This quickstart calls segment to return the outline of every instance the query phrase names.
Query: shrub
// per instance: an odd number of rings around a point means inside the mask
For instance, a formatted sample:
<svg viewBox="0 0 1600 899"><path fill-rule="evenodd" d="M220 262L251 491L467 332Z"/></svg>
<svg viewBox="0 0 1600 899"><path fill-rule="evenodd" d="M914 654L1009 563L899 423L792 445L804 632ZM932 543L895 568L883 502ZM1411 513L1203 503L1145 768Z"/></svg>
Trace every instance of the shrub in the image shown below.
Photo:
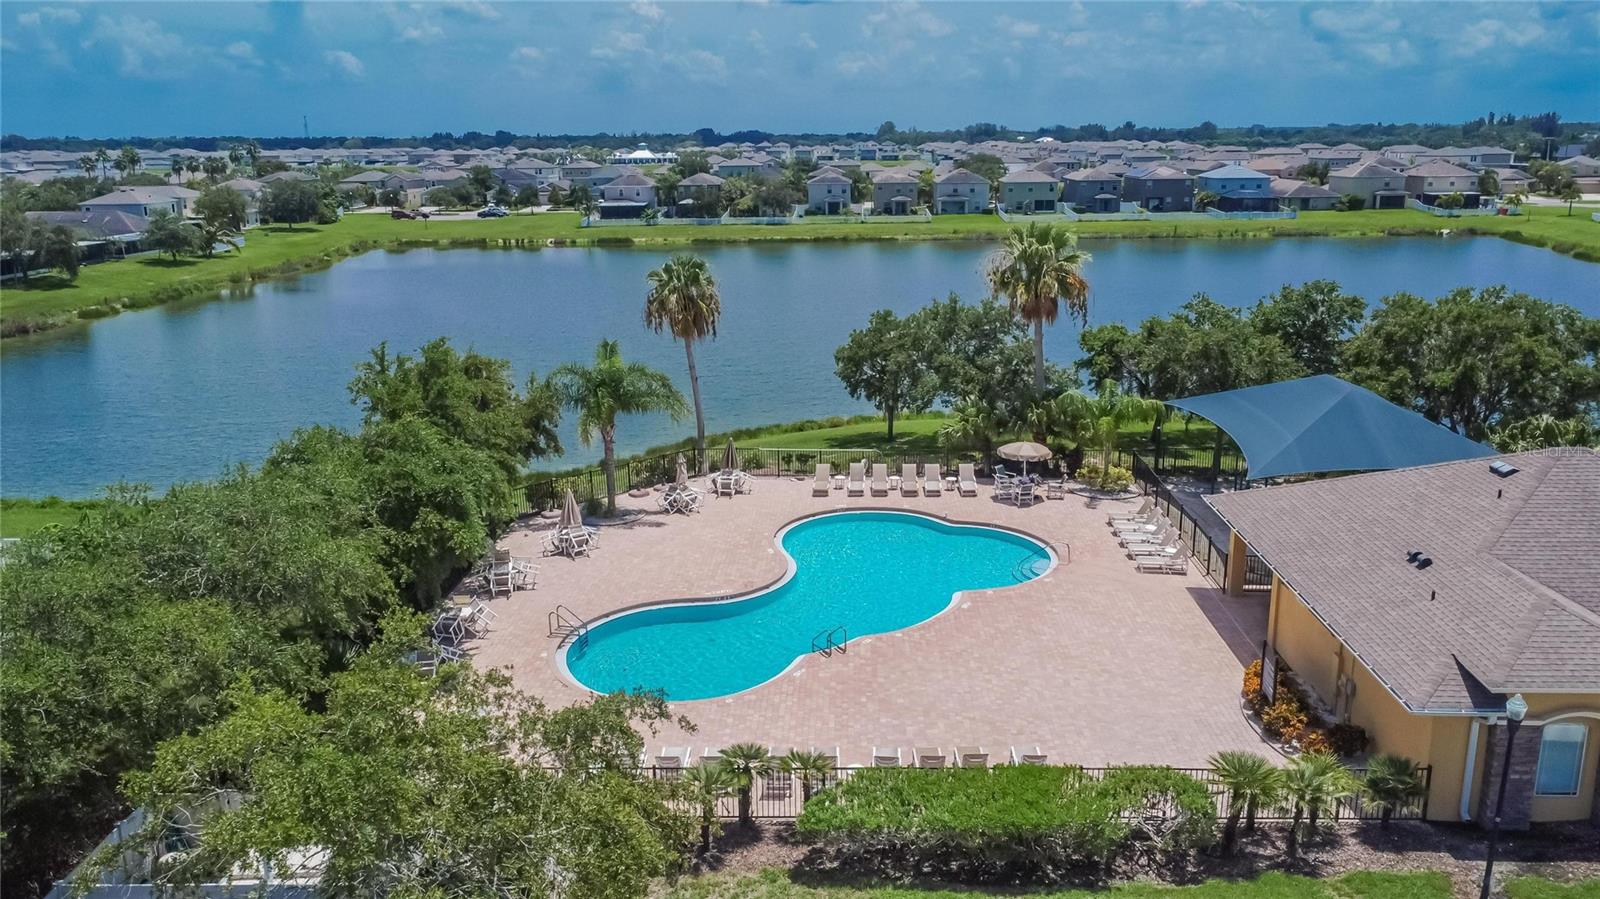
<svg viewBox="0 0 1600 899"><path fill-rule="evenodd" d="M1329 729L1327 735L1330 751L1338 755L1347 757L1357 755L1365 751L1370 742L1368 734L1362 727L1348 723L1339 723Z"/></svg>
<svg viewBox="0 0 1600 899"><path fill-rule="evenodd" d="M1300 703L1290 693L1280 692L1274 702L1261 711L1260 716L1263 728L1269 738L1285 742L1292 742L1301 736L1309 721L1307 713Z"/></svg>
<svg viewBox="0 0 1600 899"><path fill-rule="evenodd" d="M603 500L598 497L592 496L584 501L583 512L586 517L598 517L605 511L605 504Z"/></svg>
<svg viewBox="0 0 1600 899"><path fill-rule="evenodd" d="M1244 673L1241 693L1242 697L1252 710L1258 712L1265 706L1265 698L1261 691L1262 662L1259 658L1248 665Z"/></svg>
<svg viewBox="0 0 1600 899"><path fill-rule="evenodd" d="M1113 769L1097 779L1074 767L1004 766L993 769L866 769L811 798L796 823L799 834L825 842L853 862L897 878L924 873L967 881L1054 880L1070 872L1101 867L1133 843L1155 844L1160 850L1182 852L1210 844L1215 828L1214 803L1205 784L1172 769L1140 766Z"/></svg>
<svg viewBox="0 0 1600 899"><path fill-rule="evenodd" d="M1302 751L1308 753L1316 753L1329 754L1333 751L1331 743L1325 732L1321 730L1306 728L1299 737L1299 746Z"/></svg>

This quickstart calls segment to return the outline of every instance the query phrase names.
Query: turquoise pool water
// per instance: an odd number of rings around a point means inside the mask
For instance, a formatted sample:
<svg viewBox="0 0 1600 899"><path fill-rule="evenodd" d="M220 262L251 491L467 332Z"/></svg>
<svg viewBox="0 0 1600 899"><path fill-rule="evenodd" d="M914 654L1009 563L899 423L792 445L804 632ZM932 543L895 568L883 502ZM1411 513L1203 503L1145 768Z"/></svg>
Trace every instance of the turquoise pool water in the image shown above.
<svg viewBox="0 0 1600 899"><path fill-rule="evenodd" d="M891 512L844 512L807 519L784 530L779 542L793 563L792 575L776 587L734 601L669 605L636 611L601 621L565 650L566 668L578 682L595 691L660 690L672 701L720 697L754 687L782 673L793 662L809 653L817 632L843 625L850 640L904 629L933 617L949 607L956 592L1013 586L1044 574L1054 562L1050 550L1034 540L998 529L957 525L914 514Z"/></svg>

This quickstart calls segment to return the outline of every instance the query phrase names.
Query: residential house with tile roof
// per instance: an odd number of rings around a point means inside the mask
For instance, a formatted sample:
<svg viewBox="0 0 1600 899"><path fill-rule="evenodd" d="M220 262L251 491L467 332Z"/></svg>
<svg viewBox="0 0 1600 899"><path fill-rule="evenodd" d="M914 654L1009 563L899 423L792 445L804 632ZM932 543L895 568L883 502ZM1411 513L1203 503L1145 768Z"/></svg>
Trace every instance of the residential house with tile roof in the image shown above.
<svg viewBox="0 0 1600 899"><path fill-rule="evenodd" d="M909 215L917 205L920 180L916 174L894 168L886 168L872 173L872 212L881 215Z"/></svg>
<svg viewBox="0 0 1600 899"><path fill-rule="evenodd" d="M1328 188L1340 195L1355 195L1361 197L1368 209L1404 209L1408 195L1405 189L1405 176L1397 169L1374 162L1361 163L1330 171L1328 179Z"/></svg>
<svg viewBox="0 0 1600 899"><path fill-rule="evenodd" d="M1122 186L1122 175L1105 164L1070 172L1063 176L1062 202L1077 211L1097 213L1114 212L1119 211Z"/></svg>
<svg viewBox="0 0 1600 899"><path fill-rule="evenodd" d="M1506 828L1551 821L1600 821L1595 784L1600 775L1600 551L1600 454L1591 449L1561 449L1480 458L1246 490L1207 498L1231 530L1227 585L1237 593L1247 557L1271 569L1269 625L1264 651L1288 667L1334 721L1364 728L1372 751L1401 755L1429 768L1428 819L1484 822L1493 816L1504 762L1511 760L1502 820ZM1529 707L1508 754L1507 702L1519 694Z"/></svg>
<svg viewBox="0 0 1600 899"><path fill-rule="evenodd" d="M1121 180L1121 199L1135 203L1150 212L1183 212L1192 211L1195 188L1195 178L1186 172L1168 165L1158 165L1136 168L1128 172Z"/></svg>
<svg viewBox="0 0 1600 899"><path fill-rule="evenodd" d="M852 181L845 173L831 166L826 166L813 172L807 181L807 212L831 215L848 214L851 210Z"/></svg>
<svg viewBox="0 0 1600 899"><path fill-rule="evenodd" d="M969 214L981 212L988 208L990 201L990 184L986 178L967 169L952 168L937 176L935 181L932 213L937 214Z"/></svg>
<svg viewBox="0 0 1600 899"><path fill-rule="evenodd" d="M1000 178L1001 201L1007 211L1021 213L1054 212L1062 192L1062 182L1053 176L1033 169L1024 169L1010 172Z"/></svg>
<svg viewBox="0 0 1600 899"><path fill-rule="evenodd" d="M1414 199L1434 207L1442 197L1458 193L1463 196L1465 208L1476 208L1479 204L1478 177L1476 173L1449 162L1434 160L1420 163L1404 171L1406 192Z"/></svg>

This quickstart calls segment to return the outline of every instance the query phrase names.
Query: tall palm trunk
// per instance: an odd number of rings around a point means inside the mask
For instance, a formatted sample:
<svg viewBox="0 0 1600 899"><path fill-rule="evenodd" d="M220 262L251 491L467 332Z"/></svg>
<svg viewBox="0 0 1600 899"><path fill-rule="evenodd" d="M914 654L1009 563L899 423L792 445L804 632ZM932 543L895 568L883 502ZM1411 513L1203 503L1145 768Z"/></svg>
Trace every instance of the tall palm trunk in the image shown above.
<svg viewBox="0 0 1600 899"><path fill-rule="evenodd" d="M1299 838L1299 831L1302 819L1303 810L1300 805L1296 803L1286 841L1286 849L1288 857L1292 860L1298 860Z"/></svg>
<svg viewBox="0 0 1600 899"><path fill-rule="evenodd" d="M709 473L709 461L707 453L705 425L702 403L692 340L686 338L684 342L696 422L696 450L700 459L700 473L703 477Z"/></svg>
<svg viewBox="0 0 1600 899"><path fill-rule="evenodd" d="M1242 811L1242 803L1230 801L1228 814L1222 836L1222 851L1224 855L1231 855L1236 839Z"/></svg>
<svg viewBox="0 0 1600 899"><path fill-rule="evenodd" d="M1043 321L1038 319L1034 323L1034 374L1035 388L1041 396L1044 392L1046 385L1045 373Z"/></svg>
<svg viewBox="0 0 1600 899"><path fill-rule="evenodd" d="M615 482L615 458L614 427L601 428L601 433L603 445L603 469L605 476L607 496L606 501L606 516L614 515L616 487Z"/></svg>

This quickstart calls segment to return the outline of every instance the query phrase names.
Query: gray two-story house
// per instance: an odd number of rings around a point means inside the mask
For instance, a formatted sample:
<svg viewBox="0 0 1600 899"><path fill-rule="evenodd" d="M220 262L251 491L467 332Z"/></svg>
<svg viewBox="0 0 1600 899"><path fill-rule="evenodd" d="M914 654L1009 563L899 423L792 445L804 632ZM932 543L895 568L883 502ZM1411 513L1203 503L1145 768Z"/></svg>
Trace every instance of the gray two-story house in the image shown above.
<svg viewBox="0 0 1600 899"><path fill-rule="evenodd" d="M1164 164L1131 169L1122 179L1122 199L1137 204L1151 213L1193 211L1194 177L1179 169Z"/></svg>
<svg viewBox="0 0 1600 899"><path fill-rule="evenodd" d="M850 178L837 169L830 167L823 167L812 174L807 181L807 209L811 212L831 215L846 214L850 212L852 183Z"/></svg>
<svg viewBox="0 0 1600 899"><path fill-rule="evenodd" d="M1214 207L1225 212L1256 212L1277 211L1279 204L1270 189L1270 176L1236 164L1230 164L1196 175L1196 191L1209 192L1218 196Z"/></svg>
<svg viewBox="0 0 1600 899"><path fill-rule="evenodd" d="M970 170L957 168L935 178L932 212L936 214L968 214L981 212L988 207L990 200L990 186L986 178Z"/></svg>
<svg viewBox="0 0 1600 899"><path fill-rule="evenodd" d="M920 184L919 179L914 175L894 169L886 169L872 174L872 195L873 213L883 215L908 215L917 204L917 196Z"/></svg>
<svg viewBox="0 0 1600 899"><path fill-rule="evenodd" d="M637 218L643 215L644 211L657 205L656 186L650 178L637 171L629 171L607 183L601 189L601 201L598 206L601 219Z"/></svg>
<svg viewBox="0 0 1600 899"><path fill-rule="evenodd" d="M1120 210L1122 179L1120 173L1109 170L1104 164L1090 168L1069 172L1064 177L1063 202L1075 210L1091 213L1112 213Z"/></svg>
<svg viewBox="0 0 1600 899"><path fill-rule="evenodd" d="M1060 198L1063 183L1052 175L1032 169L1025 169L1008 173L1000 179L1001 201L1008 212L1020 213L1055 212Z"/></svg>

